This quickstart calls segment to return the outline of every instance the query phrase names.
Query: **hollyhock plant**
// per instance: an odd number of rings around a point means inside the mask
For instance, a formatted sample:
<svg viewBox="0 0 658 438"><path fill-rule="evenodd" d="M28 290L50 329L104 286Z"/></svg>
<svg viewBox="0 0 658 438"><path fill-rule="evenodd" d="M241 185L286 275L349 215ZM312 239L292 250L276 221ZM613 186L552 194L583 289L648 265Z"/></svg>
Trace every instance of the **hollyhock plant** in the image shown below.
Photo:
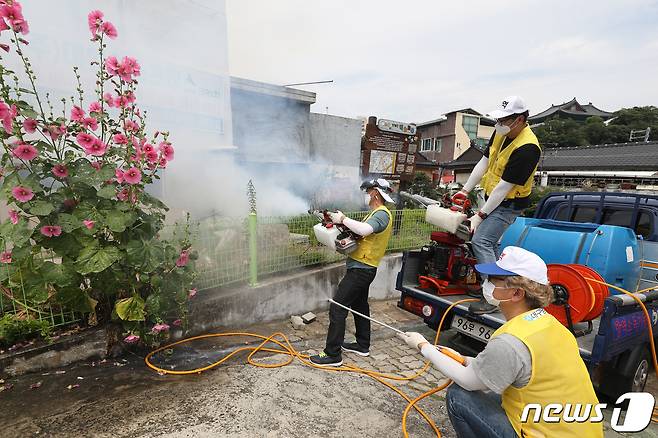
<svg viewBox="0 0 658 438"><path fill-rule="evenodd" d="M40 228L40 230L41 234L47 237L57 237L61 235L62 231L62 230L61 226L55 225L47 225Z"/></svg>
<svg viewBox="0 0 658 438"><path fill-rule="evenodd" d="M0 31L12 45L7 61L13 71L0 68L0 139L6 152L1 169L0 189L8 205L8 217L0 228L0 237L5 253L0 252L0 260L8 274L0 278L0 290L18 290L15 282L22 281L20 296L5 295L4 299L31 315L42 312L84 315L80 320L102 324L118 321L122 324L125 344L161 342L170 333L169 320L179 327L185 319L188 301L197 292L193 287L196 253L192 248L188 223L177 225L174 233L164 233L167 207L145 189L159 179L158 171L174 158L168 131L159 129L155 135L149 133L137 99L141 65L130 53L108 53L108 45L120 33L101 11L90 11L87 22L96 54L90 63L84 62L85 70L74 67L77 85L72 96L43 96L35 75L59 75L60 65L38 66L29 61L31 47L21 34L29 32L28 20L23 16L20 0L0 0ZM93 89L84 90L85 83L93 84Z"/></svg>
<svg viewBox="0 0 658 438"><path fill-rule="evenodd" d="M20 202L27 202L31 200L34 196L33 191L29 188L21 186L13 187L11 191L13 197Z"/></svg>

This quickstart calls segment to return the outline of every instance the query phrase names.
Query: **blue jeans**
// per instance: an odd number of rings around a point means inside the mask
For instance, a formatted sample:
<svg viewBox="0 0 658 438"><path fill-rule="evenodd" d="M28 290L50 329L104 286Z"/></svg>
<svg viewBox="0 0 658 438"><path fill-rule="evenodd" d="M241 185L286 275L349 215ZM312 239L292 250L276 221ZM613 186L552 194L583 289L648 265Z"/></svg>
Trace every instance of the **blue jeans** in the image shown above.
<svg viewBox="0 0 658 438"><path fill-rule="evenodd" d="M499 206L479 225L471 241L472 249L479 264L496 262L500 254L498 242L506 230L523 211L507 207Z"/></svg>
<svg viewBox="0 0 658 438"><path fill-rule="evenodd" d="M459 438L500 438L517 437L516 433L508 419L501 405L501 396L492 392L487 393L480 391L467 391L454 382L447 390L446 400L449 417L452 425Z"/></svg>

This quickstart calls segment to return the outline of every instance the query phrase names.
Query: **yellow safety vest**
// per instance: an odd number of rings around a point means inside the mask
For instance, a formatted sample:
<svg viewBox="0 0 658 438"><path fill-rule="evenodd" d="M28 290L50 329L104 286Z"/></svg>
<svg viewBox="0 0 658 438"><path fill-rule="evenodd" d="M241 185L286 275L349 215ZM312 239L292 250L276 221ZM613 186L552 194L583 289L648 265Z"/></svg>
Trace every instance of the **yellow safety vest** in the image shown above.
<svg viewBox="0 0 658 438"><path fill-rule="evenodd" d="M355 260L370 266L377 267L385 254L392 231L393 218L390 211L384 206L380 206L368 214L362 222L366 222L377 211L383 210L389 215L389 221L387 227L382 231L378 233L374 233L367 236L360 240L357 248L349 257Z"/></svg>
<svg viewBox="0 0 658 438"><path fill-rule="evenodd" d="M501 151L502 145L506 137L501 135L495 134L492 144L489 150L489 157L487 170L481 181L481 185L485 190L486 195L490 195L493 190L499 182L502 176L511 155L518 148L526 144L534 144L542 151L537 138L528 125L514 138L510 144ZM534 180L537 165L535 168L526 182L522 185L515 185L511 191L507 195L506 199L523 198L530 195Z"/></svg>
<svg viewBox="0 0 658 438"><path fill-rule="evenodd" d="M560 417L560 422L544 422L543 412L538 423L533 422L536 409L531 410L526 423L521 422L522 413L527 404L539 404L543 408L550 404L557 403L561 405L572 404L571 415L576 404L591 404L590 418L596 415L593 408L598 402L588 372L580 355L577 343L573 335L551 315L543 309L534 309L511 319L493 333L493 337L505 333L513 335L522 341L530 351L532 363L531 376L527 385L521 388L510 386L502 393L502 407L519 437L560 437L595 438L603 437L603 427L601 422L595 423L588 421L583 423L567 422L562 418L563 412L551 416Z"/></svg>

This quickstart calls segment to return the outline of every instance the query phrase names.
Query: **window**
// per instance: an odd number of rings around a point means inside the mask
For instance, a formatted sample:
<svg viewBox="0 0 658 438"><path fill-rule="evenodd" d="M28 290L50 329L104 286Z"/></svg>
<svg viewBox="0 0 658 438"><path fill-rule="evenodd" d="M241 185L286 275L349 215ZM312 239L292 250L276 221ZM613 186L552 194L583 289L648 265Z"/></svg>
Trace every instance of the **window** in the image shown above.
<svg viewBox="0 0 658 438"><path fill-rule="evenodd" d="M439 153L441 152L442 148L442 139L440 138L435 138L434 145L434 150Z"/></svg>
<svg viewBox="0 0 658 438"><path fill-rule="evenodd" d="M475 143L478 149L485 151L487 148L489 141L489 139L487 138L482 138L478 137L477 139L476 137Z"/></svg>
<svg viewBox="0 0 658 438"><path fill-rule="evenodd" d="M567 205L565 205L559 210L554 218L556 220L577 222L584 223L595 223L597 215L597 207L586 207L580 206L574 207L574 212L569 216L569 209Z"/></svg>
<svg viewBox="0 0 658 438"><path fill-rule="evenodd" d="M421 148L421 152L430 151L434 150L433 149L433 145L434 139L432 138L427 138L422 140Z"/></svg>
<svg viewBox="0 0 658 438"><path fill-rule="evenodd" d="M464 129L468 135L471 140L477 140L477 133L479 122L479 118L474 116L462 115L462 125Z"/></svg>
<svg viewBox="0 0 658 438"><path fill-rule="evenodd" d="M606 209L605 208L602 220L602 224L619 226L626 227L630 227L631 223L632 213L634 213L630 210Z"/></svg>
<svg viewBox="0 0 658 438"><path fill-rule="evenodd" d="M638 216L637 224L635 228L636 234L641 235L645 239L651 238L652 230L652 223L651 216L648 212L641 211Z"/></svg>

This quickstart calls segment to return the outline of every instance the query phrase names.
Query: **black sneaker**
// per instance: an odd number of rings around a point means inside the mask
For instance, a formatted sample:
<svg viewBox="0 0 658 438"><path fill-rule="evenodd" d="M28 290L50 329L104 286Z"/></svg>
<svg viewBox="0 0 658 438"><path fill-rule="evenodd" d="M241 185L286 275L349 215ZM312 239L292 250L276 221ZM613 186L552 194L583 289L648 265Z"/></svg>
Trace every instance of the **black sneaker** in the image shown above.
<svg viewBox="0 0 658 438"><path fill-rule="evenodd" d="M338 367L342 365L342 358L340 354L335 356L329 356L324 351L316 355L310 357L309 359L313 364L321 366L332 367Z"/></svg>
<svg viewBox="0 0 658 438"><path fill-rule="evenodd" d="M350 352L358 354L358 355L366 357L369 356L369 349L360 346L358 343L354 342L355 343L343 343L342 346L342 350L346 352Z"/></svg>
<svg viewBox="0 0 658 438"><path fill-rule="evenodd" d="M475 314L484 314L491 313L497 311L498 307L490 304L483 299L477 302L470 303L468 311Z"/></svg>

